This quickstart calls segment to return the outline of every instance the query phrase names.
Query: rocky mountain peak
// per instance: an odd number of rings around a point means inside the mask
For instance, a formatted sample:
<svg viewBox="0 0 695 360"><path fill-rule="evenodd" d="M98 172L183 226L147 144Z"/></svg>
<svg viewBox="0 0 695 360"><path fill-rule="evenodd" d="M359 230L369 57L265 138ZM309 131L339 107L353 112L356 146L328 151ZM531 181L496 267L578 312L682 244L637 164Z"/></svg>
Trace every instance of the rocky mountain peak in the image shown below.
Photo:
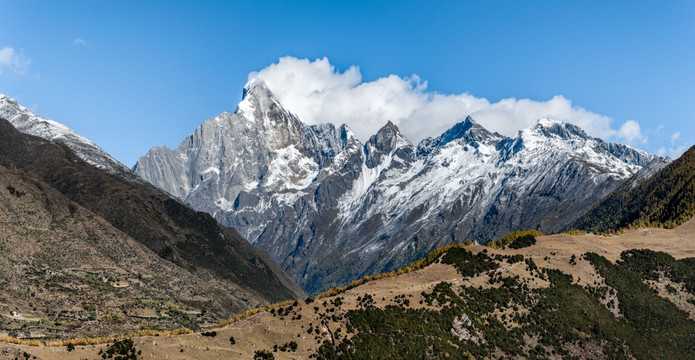
<svg viewBox="0 0 695 360"><path fill-rule="evenodd" d="M467 116L463 121L457 123L437 138L428 138L423 140L418 146L417 152L418 156L426 156L442 146L454 141L458 141L467 144L498 140L504 137L499 134L490 132L474 120L471 116Z"/></svg>
<svg viewBox="0 0 695 360"><path fill-rule="evenodd" d="M357 140L357 139L354 133L349 128L346 124L342 124L338 129L340 136L343 141L347 143L348 141Z"/></svg>
<svg viewBox="0 0 695 360"><path fill-rule="evenodd" d="M14 103L16 106L17 104L16 100L4 94L1 94L0 92L0 103L6 102L10 103Z"/></svg>
<svg viewBox="0 0 695 360"><path fill-rule="evenodd" d="M411 161L415 159L415 152L412 143L403 137L397 126L389 120L378 132L369 139L365 145L366 162L367 168L373 168L382 162L385 157L392 153L404 160Z"/></svg>
<svg viewBox="0 0 695 360"><path fill-rule="evenodd" d="M496 133L492 133L474 120L471 116L467 116L464 121L457 123L438 138L438 146L442 146L452 141L463 139L464 143L480 142L488 140L496 137L500 137L500 135Z"/></svg>
<svg viewBox="0 0 695 360"><path fill-rule="evenodd" d="M401 134L397 126L390 121L388 121L379 131L368 140L368 143L380 151L389 152L395 149L398 145L399 141L407 141Z"/></svg>
<svg viewBox="0 0 695 360"><path fill-rule="evenodd" d="M540 118L531 129L531 132L546 137L556 137L567 140L574 139L586 140L592 138L582 129L575 125L548 118Z"/></svg>
<svg viewBox="0 0 695 360"><path fill-rule="evenodd" d="M400 131L396 125L390 120L388 120L386 124L380 130L388 129L396 133L400 133Z"/></svg>
<svg viewBox="0 0 695 360"><path fill-rule="evenodd" d="M247 97L266 98L273 98L273 93L264 81L255 79L250 81L245 85L243 89L242 100L246 99Z"/></svg>
<svg viewBox="0 0 695 360"><path fill-rule="evenodd" d="M238 105L235 113L241 115L246 119L252 122L273 123L274 126L274 120L286 118L289 112L285 110L265 83L261 80L253 80L247 84L244 88L242 101Z"/></svg>

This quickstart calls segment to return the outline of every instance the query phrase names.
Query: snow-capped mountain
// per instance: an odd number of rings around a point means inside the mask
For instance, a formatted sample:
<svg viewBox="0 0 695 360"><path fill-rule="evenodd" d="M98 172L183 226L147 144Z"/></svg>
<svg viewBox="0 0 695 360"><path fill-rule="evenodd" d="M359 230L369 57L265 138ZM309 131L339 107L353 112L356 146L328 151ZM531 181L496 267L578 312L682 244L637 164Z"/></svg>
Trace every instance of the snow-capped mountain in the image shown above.
<svg viewBox="0 0 695 360"><path fill-rule="evenodd" d="M282 194L283 202L289 202L312 183L328 159L333 159L353 136L344 126L338 129L331 125L308 126L282 108L265 86L259 85L248 89L235 114L224 113L205 122L174 151L165 147L151 149L134 167L134 172L145 175L146 179L168 192L210 213L229 212L240 206L234 202L244 202L247 194L258 192Z"/></svg>
<svg viewBox="0 0 695 360"><path fill-rule="evenodd" d="M0 94L0 118L7 120L22 133L39 137L54 143L61 143L67 146L79 156L83 160L114 175L118 175L132 180L136 178L130 169L115 159L94 143L74 131L63 124L55 121L46 119L35 114L28 109L18 104L16 100L8 96Z"/></svg>
<svg viewBox="0 0 695 360"><path fill-rule="evenodd" d="M308 126L283 108L264 83L247 84L243 100L234 114L225 113L206 121L176 149L152 148L133 169L144 178L200 210L210 212L222 223L235 228L279 263L309 292L316 292L372 273L392 270L418 258L436 246L455 241L471 240L484 242L518 229L535 228L545 232L558 231L577 217L656 157L643 151L593 138L574 125L543 119L511 138L490 132L469 117L454 126L439 137L426 139L416 146L401 135L397 127L389 122L363 145L344 125L336 129L333 125Z"/></svg>

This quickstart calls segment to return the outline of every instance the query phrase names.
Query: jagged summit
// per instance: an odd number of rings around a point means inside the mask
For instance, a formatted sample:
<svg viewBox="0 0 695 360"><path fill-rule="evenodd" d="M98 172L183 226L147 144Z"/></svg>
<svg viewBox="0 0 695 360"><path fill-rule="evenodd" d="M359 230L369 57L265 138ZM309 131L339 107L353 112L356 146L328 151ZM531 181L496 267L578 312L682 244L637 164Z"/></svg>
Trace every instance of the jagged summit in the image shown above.
<svg viewBox="0 0 695 360"><path fill-rule="evenodd" d="M548 137L558 137L562 139L590 139L591 137L581 128L575 125L543 117L545 118L540 118L530 130L533 133Z"/></svg>
<svg viewBox="0 0 695 360"><path fill-rule="evenodd" d="M248 83L244 88L242 100L238 105L235 114L240 115L244 118L252 122L259 121L267 123L269 118L286 118L291 114L282 107L272 92L264 82L260 80L256 80Z"/></svg>
<svg viewBox="0 0 695 360"><path fill-rule="evenodd" d="M477 144L485 142L495 143L505 138L496 132L490 132L474 120L471 116L467 116L463 121L457 123L437 138L429 138L422 140L417 149L418 156L426 156L439 148L444 146L452 142L456 141L463 144L471 144L475 147Z"/></svg>
<svg viewBox="0 0 695 360"><path fill-rule="evenodd" d="M384 129L389 129L397 133L400 133L400 131L396 125L390 120L388 120L386 124L382 127L382 131Z"/></svg>
<svg viewBox="0 0 695 360"><path fill-rule="evenodd" d="M264 81L259 79L252 79L244 86L242 96L242 100L247 97L247 95L251 94L255 95L259 95L261 94L272 98L272 92Z"/></svg>
<svg viewBox="0 0 695 360"><path fill-rule="evenodd" d="M486 141L495 138L501 138L501 135L489 131L474 120L471 116L467 116L464 121L458 123L441 135L436 141L438 146L442 146L452 141L460 139L466 143Z"/></svg>
<svg viewBox="0 0 695 360"><path fill-rule="evenodd" d="M381 129L367 141L368 144L381 151L389 152L400 146L407 146L408 144L413 145L408 140L403 137L398 127L389 120Z"/></svg>
<svg viewBox="0 0 695 360"><path fill-rule="evenodd" d="M345 126L338 130L331 124L309 126L302 122L279 103L263 81L254 81L246 86L243 100L239 104L234 114L224 113L217 117L204 121L177 149L153 148L144 156L139 159L135 169L145 178L186 202L203 202L202 197L207 204L205 211L212 213L237 208L245 203L246 195L259 191L290 191L294 193L282 201L293 201L297 189L303 189L312 183L327 160L339 153L355 136ZM154 173L144 169L161 166L155 164L168 164L159 171Z"/></svg>
<svg viewBox="0 0 695 360"><path fill-rule="evenodd" d="M352 138L356 139L356 135L349 128L346 124L342 124L338 129L340 133L342 138L346 141Z"/></svg>
<svg viewBox="0 0 695 360"><path fill-rule="evenodd" d="M397 163L392 164L400 167L404 166L399 161L412 162L415 158L415 152L412 143L403 136L397 126L389 120L376 134L371 137L364 146L364 150L366 158L366 166L371 169L380 165L388 167L392 163L384 164L387 158L395 159Z"/></svg>

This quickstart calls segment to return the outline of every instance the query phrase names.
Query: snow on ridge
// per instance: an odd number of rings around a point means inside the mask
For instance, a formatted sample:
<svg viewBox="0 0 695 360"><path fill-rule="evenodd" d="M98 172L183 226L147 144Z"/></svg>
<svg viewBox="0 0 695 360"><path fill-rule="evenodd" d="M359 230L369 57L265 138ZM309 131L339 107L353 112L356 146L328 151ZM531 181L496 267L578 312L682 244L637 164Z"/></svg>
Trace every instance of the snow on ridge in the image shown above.
<svg viewBox="0 0 695 360"><path fill-rule="evenodd" d="M238 114L242 115L242 117L250 121L251 122L255 121L254 112L255 114L255 108L253 104L247 99L243 99L238 105L236 110L235 113Z"/></svg>
<svg viewBox="0 0 695 360"><path fill-rule="evenodd" d="M79 135L65 125L61 123L38 116L12 98L8 96L0 94L0 116L8 120L21 132L40 137L52 141L64 138L71 137L78 139L87 144L96 146L93 142Z"/></svg>
<svg viewBox="0 0 695 360"><path fill-rule="evenodd" d="M124 165L119 162L93 142L79 134L62 123L44 118L35 114L25 107L21 105L14 99L8 96L0 94L0 117L4 118L11 123L21 132L30 135L40 137L54 143L62 143L66 145L85 161L112 174L125 174L132 175L131 171Z"/></svg>
<svg viewBox="0 0 695 360"><path fill-rule="evenodd" d="M536 179L526 184L508 176L522 169L543 168L546 157L561 157L557 161L571 157L580 158L601 168L612 177L624 180L641 169L639 165L629 164L608 153L601 153L597 151L599 139L590 138L578 138L566 139L544 136L534 132L532 128L520 131L516 139L523 139L524 147L510 159L505 160L501 157L503 151L495 147L500 138L493 137L481 143L476 142L473 146L452 141L438 148L425 159L418 159L411 168L404 171L388 168L393 160L393 152L374 168L370 169L363 162L359 177L353 181L352 188L340 198L340 218L345 219L355 218L362 209L362 205L371 197L380 198L363 217L368 218L373 215L391 213L396 209L396 213L405 214L419 205L427 203L431 204L427 217L464 195L471 192L471 186L475 185L480 186L484 194L491 194L501 191L502 180L507 179L521 188L529 188ZM559 121L545 118L538 120L540 124L552 126L565 124ZM495 200L487 196L478 196L479 207L484 208L486 203ZM589 167L594 173L594 181L598 184L596 176L601 175L595 168ZM385 220L387 228L389 220Z"/></svg>

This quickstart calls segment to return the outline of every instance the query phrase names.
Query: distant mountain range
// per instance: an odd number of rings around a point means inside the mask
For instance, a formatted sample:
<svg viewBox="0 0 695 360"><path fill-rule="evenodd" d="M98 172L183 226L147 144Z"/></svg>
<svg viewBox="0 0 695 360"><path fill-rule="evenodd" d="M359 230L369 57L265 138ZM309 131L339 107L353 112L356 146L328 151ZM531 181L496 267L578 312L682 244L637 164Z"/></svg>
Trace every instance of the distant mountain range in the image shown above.
<svg viewBox="0 0 695 360"><path fill-rule="evenodd" d="M12 99L0 95L0 337L3 357L40 359L118 356L166 358L303 358L330 359L371 358L488 358L683 359L695 355L695 263L691 245L695 224L695 146L674 161L588 136L576 126L544 118L511 138L490 132L469 117L439 136L412 145L390 121L363 145L346 126L308 126L281 107L267 87L258 82L247 88L237 110L206 121L175 150L154 148L134 168L163 189L157 188L64 125L38 117ZM386 271L412 259L420 259L406 267L310 297L262 251L254 247L235 230L221 225L209 214L237 228L268 252L312 293L366 274ZM548 232L575 230L619 235L565 234L535 237L524 231L509 235L510 246L448 245L423 256L431 247L470 239L483 242L525 227ZM182 336L133 336L132 331L170 329L183 326L205 333ZM35 339L115 336L123 340L79 339L51 346ZM240 311L262 306L235 318ZM182 201L206 211L198 213Z"/></svg>
<svg viewBox="0 0 695 360"><path fill-rule="evenodd" d="M303 291L262 251L254 247L234 230L220 225L209 215L192 209L141 179L98 147L61 124L35 116L8 97L0 96L0 248L4 254L0 260L0 312L9 314L11 310L19 315L8 322L2 329L13 330L12 336L96 336L138 330L146 326L166 328L186 326L196 328L262 304L306 296ZM47 319L39 322L30 319Z"/></svg>
<svg viewBox="0 0 695 360"><path fill-rule="evenodd" d="M560 231L645 166L657 171L667 160L627 146L606 142L589 136L576 126L542 118L532 127L511 138L488 131L469 117L436 138L428 138L415 145L401 135L397 127L389 122L363 145L346 126L307 125L283 107L264 83L256 82L244 88L244 97L234 114L225 113L206 121L176 149L154 148L137 162L134 171L145 179L197 209L211 214L223 224L235 228L252 243L264 250L308 292L315 293L369 274L396 269L421 257L433 248L449 243L469 240L485 242L515 230L532 228L548 233Z"/></svg>

